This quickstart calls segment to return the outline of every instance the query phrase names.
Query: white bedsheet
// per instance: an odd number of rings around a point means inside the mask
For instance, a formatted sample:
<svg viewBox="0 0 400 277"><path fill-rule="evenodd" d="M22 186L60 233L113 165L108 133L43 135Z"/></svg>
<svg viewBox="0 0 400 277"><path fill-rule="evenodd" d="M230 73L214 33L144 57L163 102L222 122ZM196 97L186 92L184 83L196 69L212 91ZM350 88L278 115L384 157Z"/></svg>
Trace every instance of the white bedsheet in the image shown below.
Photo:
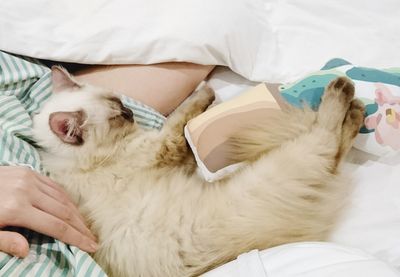
<svg viewBox="0 0 400 277"><path fill-rule="evenodd" d="M242 254L235 260L209 272L203 276L207 277L338 277L399 277L400 273L384 262L357 249L346 247L330 243L304 242L288 244L261 251L255 250Z"/></svg>
<svg viewBox="0 0 400 277"><path fill-rule="evenodd" d="M400 165L388 165L381 162L376 162L370 160L361 165L347 163L345 169L353 173L355 187L350 199L350 203L331 238L332 241L346 245L356 247L362 249L391 264L400 270L400 169Z"/></svg>

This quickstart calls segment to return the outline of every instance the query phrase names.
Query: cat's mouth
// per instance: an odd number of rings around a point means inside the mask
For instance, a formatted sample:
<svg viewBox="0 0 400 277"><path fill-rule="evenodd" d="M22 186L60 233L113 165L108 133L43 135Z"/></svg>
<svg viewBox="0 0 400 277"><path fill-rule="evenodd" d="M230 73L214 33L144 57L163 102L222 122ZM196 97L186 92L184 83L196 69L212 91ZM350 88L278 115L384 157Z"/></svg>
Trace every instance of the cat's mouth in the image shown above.
<svg viewBox="0 0 400 277"><path fill-rule="evenodd" d="M82 111L75 112L55 112L49 115L49 126L52 131L59 139L65 143L73 145L81 145L84 143L83 134L83 125L86 119L86 114Z"/></svg>

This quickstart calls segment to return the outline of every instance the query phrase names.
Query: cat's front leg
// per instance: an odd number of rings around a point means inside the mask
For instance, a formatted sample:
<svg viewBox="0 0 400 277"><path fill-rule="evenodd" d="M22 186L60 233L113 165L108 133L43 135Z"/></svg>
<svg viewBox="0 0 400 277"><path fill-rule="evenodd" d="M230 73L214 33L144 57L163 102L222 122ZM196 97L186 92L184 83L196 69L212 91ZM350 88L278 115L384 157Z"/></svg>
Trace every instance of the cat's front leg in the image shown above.
<svg viewBox="0 0 400 277"><path fill-rule="evenodd" d="M212 89L205 85L204 85L199 88L174 111L168 118L166 123L161 132L161 144L156 154L156 167L169 167L184 166L187 171L192 172L195 168L195 162L192 154L184 136L184 127L190 119L191 119L205 111L215 98Z"/></svg>

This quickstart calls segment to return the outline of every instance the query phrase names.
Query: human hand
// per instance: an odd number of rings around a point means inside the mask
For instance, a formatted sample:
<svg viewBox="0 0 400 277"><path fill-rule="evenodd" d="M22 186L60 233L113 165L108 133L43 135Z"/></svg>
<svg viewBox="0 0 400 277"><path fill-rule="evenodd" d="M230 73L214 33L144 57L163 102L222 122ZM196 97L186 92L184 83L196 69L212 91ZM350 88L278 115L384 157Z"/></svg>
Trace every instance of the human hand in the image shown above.
<svg viewBox="0 0 400 277"><path fill-rule="evenodd" d="M76 246L85 251L90 252L95 252L97 248L96 239L85 225L83 218L64 190L50 179L24 167L10 166L0 166L0 250L14 256L23 257L27 256L29 251L29 245L27 240L19 233L8 231L3 231L1 228L8 226L23 227L52 237L69 244Z"/></svg>

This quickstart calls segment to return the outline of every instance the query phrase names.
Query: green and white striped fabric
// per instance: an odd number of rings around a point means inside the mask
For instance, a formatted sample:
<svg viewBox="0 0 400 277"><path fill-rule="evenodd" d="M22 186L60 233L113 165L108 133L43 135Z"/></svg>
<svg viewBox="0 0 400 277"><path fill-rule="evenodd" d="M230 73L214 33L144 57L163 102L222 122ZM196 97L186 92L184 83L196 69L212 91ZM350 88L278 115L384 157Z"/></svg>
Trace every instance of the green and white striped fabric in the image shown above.
<svg viewBox="0 0 400 277"><path fill-rule="evenodd" d="M43 173L39 156L37 151L31 144L32 116L40 111L42 106L51 95L51 73L50 69L31 58L16 56L0 51L0 165L27 166L38 172ZM30 242L30 251L28 257L21 259L0 252L0 276L89 276L107 276L87 253L46 236L28 230L12 227L7 229L20 231ZM123 95L122 100L125 105L132 110L136 121L143 126L151 128L160 129L163 125L165 118L153 109Z"/></svg>
<svg viewBox="0 0 400 277"><path fill-rule="evenodd" d="M134 114L135 121L140 125L147 128L154 129L161 129L164 123L166 118L156 111L148 106L140 102L134 100L122 94L121 99L122 103L123 101L124 106L132 110Z"/></svg>

